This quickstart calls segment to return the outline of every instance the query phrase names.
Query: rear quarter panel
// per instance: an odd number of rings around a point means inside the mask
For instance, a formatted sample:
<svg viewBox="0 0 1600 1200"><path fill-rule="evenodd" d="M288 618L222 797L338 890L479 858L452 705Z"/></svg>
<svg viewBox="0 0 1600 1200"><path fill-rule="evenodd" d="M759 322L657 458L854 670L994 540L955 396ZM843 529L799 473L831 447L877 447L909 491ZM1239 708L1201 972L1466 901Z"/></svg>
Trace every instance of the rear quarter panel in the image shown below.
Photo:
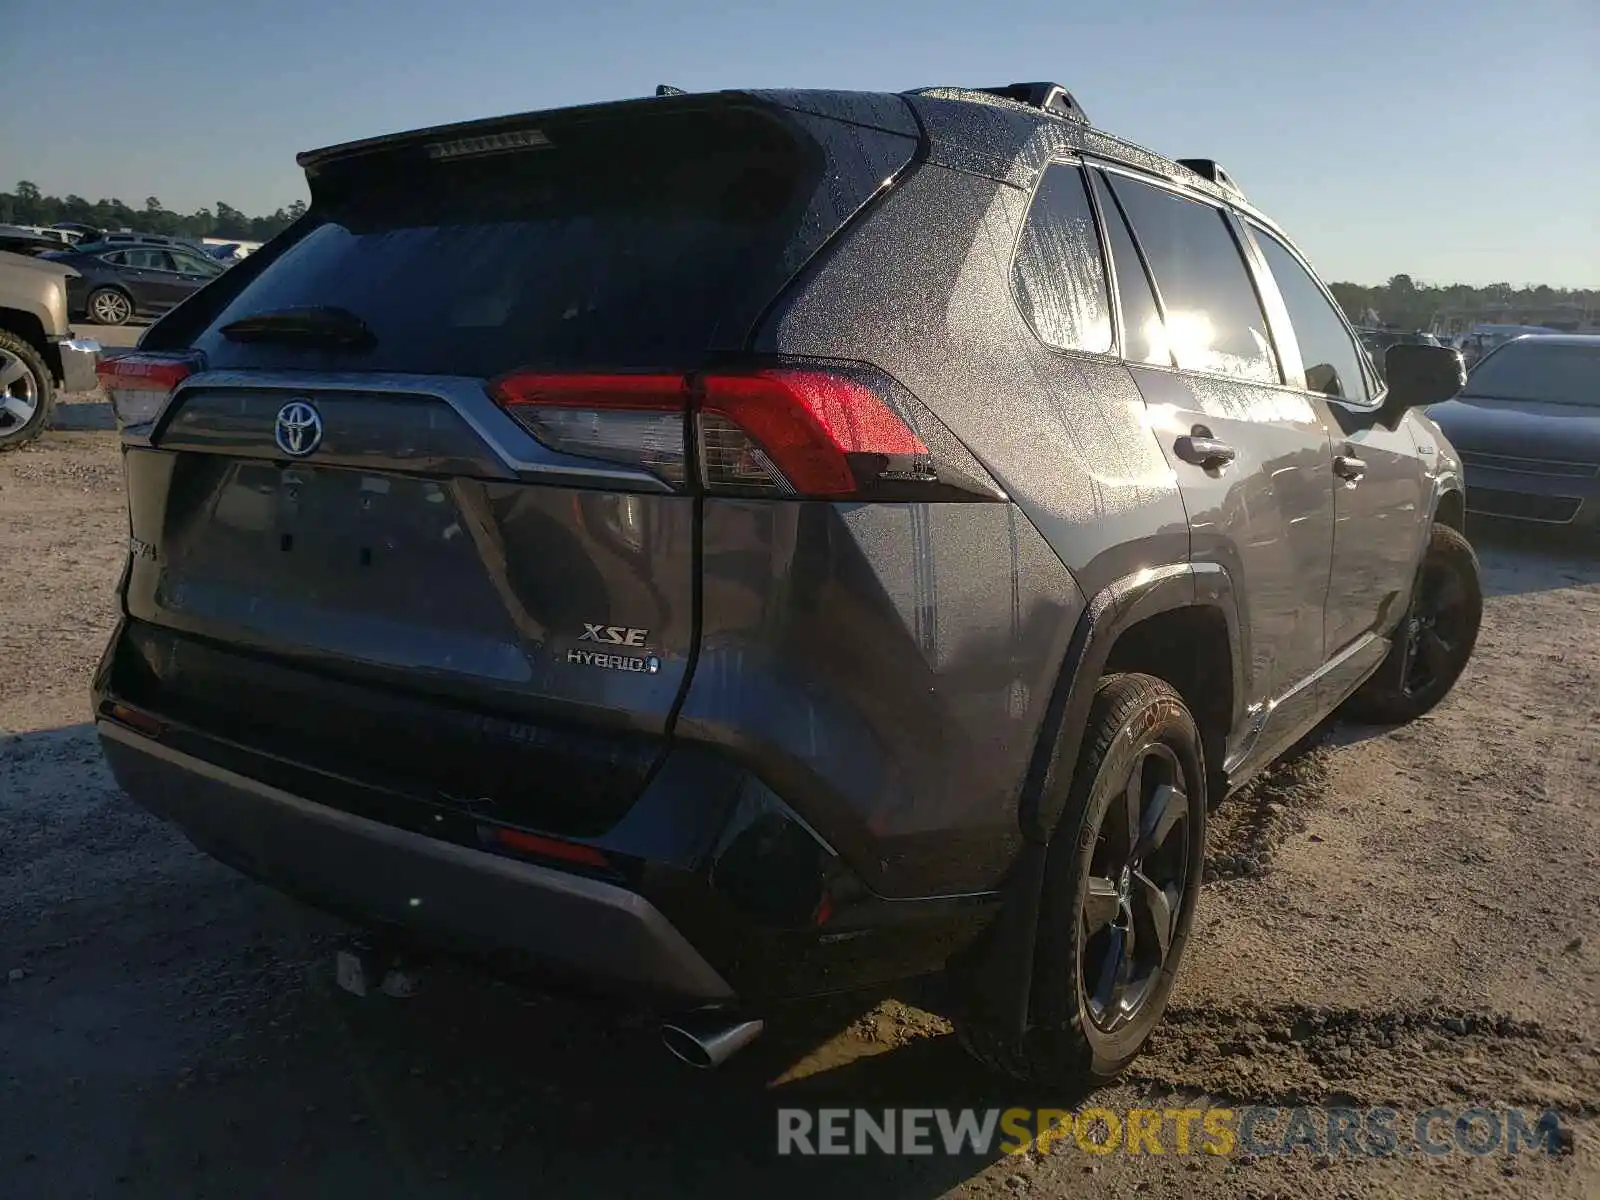
<svg viewBox="0 0 1600 1200"><path fill-rule="evenodd" d="M1051 352L1029 330L1011 292L1010 263L1030 193L1004 183L925 162L877 203L803 275L756 337L757 351L871 362L901 382L977 456L1015 503L825 509L777 517L711 501L705 519L704 643L679 730L710 737L742 706L746 726L796 776L773 784L828 835L854 832L838 846L877 887L894 896L994 887L1019 843L1017 805L1051 691L1087 597L1144 568L1188 559L1188 524L1175 482L1146 423L1145 404L1127 367L1117 358ZM765 705L790 717L752 720L737 688L763 689ZM735 569L733 549L743 541L747 560Z"/></svg>

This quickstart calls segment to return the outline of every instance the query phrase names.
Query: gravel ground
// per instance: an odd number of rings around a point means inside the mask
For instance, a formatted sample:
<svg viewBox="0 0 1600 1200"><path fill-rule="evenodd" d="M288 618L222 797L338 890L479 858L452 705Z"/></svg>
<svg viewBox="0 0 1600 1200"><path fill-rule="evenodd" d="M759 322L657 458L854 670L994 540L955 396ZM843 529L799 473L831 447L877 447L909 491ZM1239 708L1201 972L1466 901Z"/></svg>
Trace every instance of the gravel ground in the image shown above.
<svg viewBox="0 0 1600 1200"><path fill-rule="evenodd" d="M668 1059L639 1023L437 966L413 1000L353 999L333 987L330 959L342 929L211 862L119 795L87 726L86 683L111 623L125 528L116 448L105 432L56 432L0 466L0 954L0 1196L6 1197L699 1195L970 1196L1031 1195L1600 1197L1600 639L1600 553L1476 533L1490 594L1478 656L1452 698L1422 722L1392 730L1336 726L1218 812L1207 888L1174 1006L1151 1049L1118 1085L1088 1096L1029 1095L973 1070L918 994L827 1007L784 1024L717 1074L695 1074ZM1086 1103L1113 1108L1260 1104L1555 1107L1563 1113L1559 1155L1343 1158L1171 1155L1104 1156L1065 1146L1048 1155L808 1160L775 1157L776 1106L1074 1106Z"/></svg>

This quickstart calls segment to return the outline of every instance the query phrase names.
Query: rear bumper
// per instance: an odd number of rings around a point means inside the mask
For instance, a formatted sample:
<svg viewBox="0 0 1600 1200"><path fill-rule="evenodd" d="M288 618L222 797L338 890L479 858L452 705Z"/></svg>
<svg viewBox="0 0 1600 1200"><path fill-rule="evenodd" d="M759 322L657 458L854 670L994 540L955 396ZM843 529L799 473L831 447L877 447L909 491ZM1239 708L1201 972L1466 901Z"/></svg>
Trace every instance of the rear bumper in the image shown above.
<svg viewBox="0 0 1600 1200"><path fill-rule="evenodd" d="M734 990L655 906L636 893L605 882L441 841L298 797L168 747L111 722L98 723L104 752L121 787L140 804L177 825L199 848L254 877L332 907L478 949L521 952L588 977L685 1005L731 1001Z"/></svg>

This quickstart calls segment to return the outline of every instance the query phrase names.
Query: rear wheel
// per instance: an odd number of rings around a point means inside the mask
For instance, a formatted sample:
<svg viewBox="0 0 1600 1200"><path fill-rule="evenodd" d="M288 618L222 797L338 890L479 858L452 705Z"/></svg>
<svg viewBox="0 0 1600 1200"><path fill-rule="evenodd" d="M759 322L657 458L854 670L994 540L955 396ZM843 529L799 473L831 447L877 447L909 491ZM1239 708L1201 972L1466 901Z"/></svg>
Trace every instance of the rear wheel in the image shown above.
<svg viewBox="0 0 1600 1200"><path fill-rule="evenodd" d="M1035 952L1033 1027L1020 1051L1002 1051L982 1029L969 1030L964 1042L985 1062L1018 1077L1044 1081L1107 1080L1119 1072L1141 1051L1164 1011L1193 919L1202 875L1206 816L1206 782L1199 730L1183 701L1167 683L1150 676L1126 673L1102 680L1094 700L1068 805L1049 847Z"/></svg>
<svg viewBox="0 0 1600 1200"><path fill-rule="evenodd" d="M102 325L122 325L134 316L134 306L130 297L119 289L111 287L102 287L91 292L86 299L86 312L89 320Z"/></svg>
<svg viewBox="0 0 1600 1200"><path fill-rule="evenodd" d="M0 451L16 448L35 439L48 423L55 398L51 374L37 350L14 334L0 330Z"/></svg>
<svg viewBox="0 0 1600 1200"><path fill-rule="evenodd" d="M1446 525L1434 525L1420 570L1410 609L1394 636L1393 647L1380 669L1346 702L1346 713L1355 720L1383 723L1407 722L1428 711L1447 695L1465 668L1475 645L1482 614L1482 595L1478 559L1464 535Z"/></svg>

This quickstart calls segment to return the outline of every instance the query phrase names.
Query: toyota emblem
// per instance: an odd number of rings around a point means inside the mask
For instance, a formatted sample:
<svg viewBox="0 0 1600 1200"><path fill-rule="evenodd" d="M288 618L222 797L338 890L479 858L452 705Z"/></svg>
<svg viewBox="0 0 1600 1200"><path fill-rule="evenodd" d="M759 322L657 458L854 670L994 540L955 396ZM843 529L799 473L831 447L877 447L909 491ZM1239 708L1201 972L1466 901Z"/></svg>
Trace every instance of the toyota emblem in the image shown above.
<svg viewBox="0 0 1600 1200"><path fill-rule="evenodd" d="M292 457L303 457L313 452L320 444L323 434L322 418L308 400L298 399L285 404L277 413L274 428L275 441L280 450Z"/></svg>

